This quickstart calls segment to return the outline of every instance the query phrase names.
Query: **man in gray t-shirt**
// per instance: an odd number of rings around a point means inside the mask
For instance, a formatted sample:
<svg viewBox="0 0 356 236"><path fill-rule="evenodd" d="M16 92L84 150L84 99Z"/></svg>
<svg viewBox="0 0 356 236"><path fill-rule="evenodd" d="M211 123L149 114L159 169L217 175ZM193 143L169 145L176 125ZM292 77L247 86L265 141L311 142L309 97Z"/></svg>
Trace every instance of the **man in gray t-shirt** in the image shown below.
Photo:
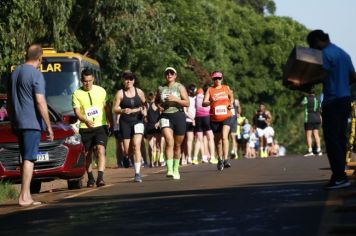
<svg viewBox="0 0 356 236"><path fill-rule="evenodd" d="M48 140L53 141L54 137L49 118L47 105L45 97L45 82L42 74L37 68L41 65L43 52L40 45L31 45L26 52L26 60L25 64L18 66L11 75L10 87L8 91L9 109L9 115L13 129L17 136L22 160L21 164L22 182L21 189L18 202L20 206L28 206L42 204L32 199L30 191L30 185L32 177L34 165L38 151L41 135L41 131L46 130Z"/></svg>
<svg viewBox="0 0 356 236"><path fill-rule="evenodd" d="M12 121L13 121L13 127L15 130L22 129L45 130L45 128L40 112L35 105L36 101L34 99L33 95L38 94L45 95L45 84L43 74L37 69L33 66L28 64L22 64L16 68L12 74L12 86L11 90L12 94L12 99L14 114Z"/></svg>

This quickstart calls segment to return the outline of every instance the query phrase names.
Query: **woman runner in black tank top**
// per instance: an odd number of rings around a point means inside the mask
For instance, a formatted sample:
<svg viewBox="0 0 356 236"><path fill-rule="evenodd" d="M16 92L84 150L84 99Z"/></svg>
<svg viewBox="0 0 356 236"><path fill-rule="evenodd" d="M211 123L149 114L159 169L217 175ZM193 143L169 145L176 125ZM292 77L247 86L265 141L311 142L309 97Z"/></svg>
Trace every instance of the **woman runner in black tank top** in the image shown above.
<svg viewBox="0 0 356 236"><path fill-rule="evenodd" d="M119 90L116 94L113 104L113 112L121 115L119 121L120 131L123 139L124 147L124 166L129 168L129 148L132 144L133 152L135 173L134 182L142 182L140 172L142 156L141 151L141 144L144 131L143 117L146 113L146 108L142 105L146 102L144 94L142 90L134 87L134 85L136 78L134 74L129 71L123 72L124 85L124 89Z"/></svg>
<svg viewBox="0 0 356 236"><path fill-rule="evenodd" d="M160 117L160 112L159 108L154 101L155 101L155 95L152 91L148 95L147 111L146 128L146 138L148 142L148 150L150 161L150 166L153 167L158 167L160 162L161 146L161 135L159 127L157 125L159 121Z"/></svg>
<svg viewBox="0 0 356 236"><path fill-rule="evenodd" d="M123 98L121 101L120 105L121 109L127 109L125 108L134 109L139 109L138 111L128 114L123 113L120 117L120 120L131 121L129 122L139 121L143 122L143 118L142 109L143 103L139 95L138 96L137 88L134 88L135 92L135 96L133 97L127 97L126 93L124 91L123 94Z"/></svg>

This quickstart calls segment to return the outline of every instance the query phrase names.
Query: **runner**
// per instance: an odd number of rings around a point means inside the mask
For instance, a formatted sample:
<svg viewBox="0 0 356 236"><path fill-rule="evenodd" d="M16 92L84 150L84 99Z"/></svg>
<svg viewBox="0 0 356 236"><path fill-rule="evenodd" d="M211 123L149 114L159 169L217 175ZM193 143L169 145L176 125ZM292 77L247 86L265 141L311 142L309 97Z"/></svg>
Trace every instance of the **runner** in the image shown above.
<svg viewBox="0 0 356 236"><path fill-rule="evenodd" d="M271 113L267 110L264 104L265 103L260 103L259 107L255 114L253 121L253 123L256 127L257 132L259 140L260 148L260 158L264 158L268 157L267 146L267 141L265 131L266 128L271 125L272 119Z"/></svg>
<svg viewBox="0 0 356 236"><path fill-rule="evenodd" d="M161 136L160 131L158 127L158 124L160 116L160 112L159 108L155 102L155 99L156 95L152 92L151 91L148 95L148 101L146 109L147 109L146 127L145 132L146 130L146 137L148 144L149 151L150 165L152 167L158 167L159 165L160 150Z"/></svg>
<svg viewBox="0 0 356 236"><path fill-rule="evenodd" d="M107 95L105 89L99 86L93 84L95 79L91 69L83 69L81 76L81 81L83 85L74 92L72 96L72 103L75 115L77 116L80 121L80 126L79 130L85 149L86 163L88 178L87 187L93 187L95 182L92 170L92 152L97 153L98 163L98 174L96 182L97 188L105 185L103 177L104 174L106 157L105 158L107 140L108 138L108 125L110 126L109 120L111 120L109 108L107 104Z"/></svg>
<svg viewBox="0 0 356 236"><path fill-rule="evenodd" d="M238 99L234 99L234 100L231 111L232 112L232 116L230 128L230 135L229 135L232 142L232 146L231 148L230 155L231 159L238 159L238 144L237 139L238 139L237 135L238 135L237 131L238 127L238 115L242 112L239 112L240 108L240 104Z"/></svg>
<svg viewBox="0 0 356 236"><path fill-rule="evenodd" d="M193 150L194 134L195 122L196 108L195 104L196 96L196 86L192 84L188 86L187 90L189 98L189 103L190 103L189 107L185 107L184 109L186 117L186 133L184 143L184 154L182 157L182 165L187 164L192 164L192 154Z"/></svg>
<svg viewBox="0 0 356 236"><path fill-rule="evenodd" d="M210 110L211 126L214 134L215 144L217 148L218 152L219 160L217 166L218 170L222 171L224 167L227 168L232 167L228 160L229 144L229 140L228 138L230 130L231 120L232 115L231 110L232 108L233 94L228 85L222 85L223 75L220 71L216 71L211 74L211 77L214 83L212 87L209 87L204 97L203 106L210 106Z"/></svg>
<svg viewBox="0 0 356 236"><path fill-rule="evenodd" d="M178 180L180 179L179 167L181 154L181 145L183 141L186 130L185 113L184 115L183 107L189 107L189 100L187 92L184 86L176 81L177 77L177 71L172 67L167 67L164 72L166 83L162 86L159 87L156 101L163 110L160 121L160 127L166 143L165 149L166 153L166 159L167 171L166 176Z"/></svg>
<svg viewBox="0 0 356 236"><path fill-rule="evenodd" d="M210 116L209 114L210 110L210 106L205 107L204 108L202 104L204 99L204 93L207 91L208 87L207 85L197 90L196 101L196 111L195 124L196 122L195 131L195 142L194 153L193 164L199 164L198 157L199 152L201 149L202 160L203 164L208 162L208 156L210 152L210 157L209 162L212 164L217 164L218 160L215 157L215 152L214 135L211 129L210 122ZM204 142L204 138L205 136L208 142ZM205 143L209 144L205 146Z"/></svg>
<svg viewBox="0 0 356 236"><path fill-rule="evenodd" d="M127 167L129 160L129 150L131 144L133 153L135 174L134 179L135 182L142 182L140 172L142 161L141 146L142 138L144 133L144 129L143 118L146 111L144 106L145 100L144 94L142 90L134 86L136 79L135 75L130 71L125 71L122 76L124 80L124 89L117 91L114 101L113 106L113 112L121 115L119 120L120 130L124 145L124 165Z"/></svg>

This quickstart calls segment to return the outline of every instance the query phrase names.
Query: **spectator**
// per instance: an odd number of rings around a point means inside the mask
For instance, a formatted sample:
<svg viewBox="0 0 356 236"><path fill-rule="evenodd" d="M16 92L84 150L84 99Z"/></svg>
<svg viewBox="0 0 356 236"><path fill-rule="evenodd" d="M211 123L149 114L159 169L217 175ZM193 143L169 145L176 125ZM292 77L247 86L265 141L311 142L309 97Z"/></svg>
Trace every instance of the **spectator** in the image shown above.
<svg viewBox="0 0 356 236"><path fill-rule="evenodd" d="M356 78L355 70L350 57L346 52L334 44L330 42L329 35L320 30L314 30L309 33L307 37L307 42L311 48L322 50L323 58L323 67L328 73L323 82L323 92L324 96L322 106L322 124L325 141L326 150L332 172L332 175L328 184L324 187L326 190L350 187L350 183L345 172L346 159L347 141L346 133L347 129L347 121L350 116L351 108L351 98L349 82L354 82Z"/></svg>
<svg viewBox="0 0 356 236"><path fill-rule="evenodd" d="M27 50L26 55L26 60L24 64L17 66L11 76L11 83L9 83L8 95L9 103L9 111L12 128L17 135L20 149L21 165L21 177L22 175L21 188L18 201L20 206L29 206L42 204L39 201L34 201L31 195L30 188L33 172L41 137L41 131L46 129L48 141L53 141L54 137L52 128L50 122L45 94L45 83L43 75L38 69L42 62L43 51L40 45L35 45L30 46Z"/></svg>
<svg viewBox="0 0 356 236"><path fill-rule="evenodd" d="M258 141L258 137L256 129L253 125L250 130L249 137L246 147L246 158L256 158L256 145Z"/></svg>
<svg viewBox="0 0 356 236"><path fill-rule="evenodd" d="M2 106L1 105L0 112L0 121L2 121L6 120L8 115L6 107L6 100Z"/></svg>

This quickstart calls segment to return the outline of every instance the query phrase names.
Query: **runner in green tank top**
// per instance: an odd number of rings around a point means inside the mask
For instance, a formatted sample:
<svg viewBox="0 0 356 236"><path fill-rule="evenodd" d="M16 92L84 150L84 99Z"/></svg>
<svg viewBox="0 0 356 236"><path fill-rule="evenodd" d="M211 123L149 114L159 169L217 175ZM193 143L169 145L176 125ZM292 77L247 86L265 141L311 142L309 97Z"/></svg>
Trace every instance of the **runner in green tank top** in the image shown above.
<svg viewBox="0 0 356 236"><path fill-rule="evenodd" d="M183 107L189 107L189 100L187 92L184 86L176 81L177 73L173 67L166 68L164 73L166 81L165 85L159 87L157 96L156 97L156 102L162 111L160 122L161 131L165 139L166 143L165 149L166 153L167 172L166 176L175 179L180 179L179 165L181 154L181 145L184 139L186 129L185 114L183 111Z"/></svg>

